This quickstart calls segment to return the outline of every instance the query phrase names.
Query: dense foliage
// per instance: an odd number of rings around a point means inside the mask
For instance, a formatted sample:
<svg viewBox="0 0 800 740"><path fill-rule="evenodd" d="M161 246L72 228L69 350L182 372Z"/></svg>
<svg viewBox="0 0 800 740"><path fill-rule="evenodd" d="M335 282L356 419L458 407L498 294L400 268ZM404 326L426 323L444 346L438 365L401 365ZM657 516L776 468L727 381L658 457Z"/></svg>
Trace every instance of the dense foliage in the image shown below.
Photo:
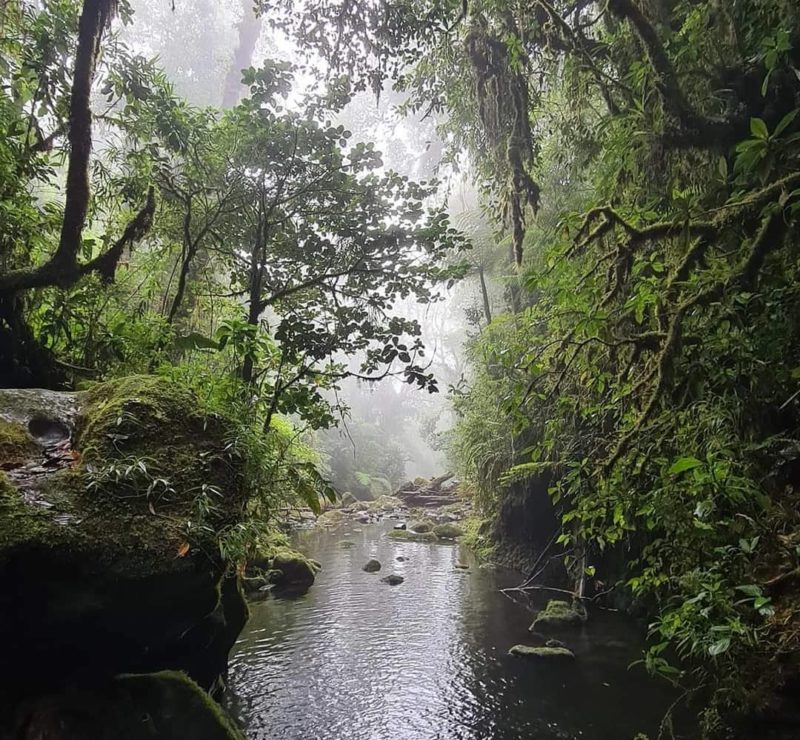
<svg viewBox="0 0 800 740"><path fill-rule="evenodd" d="M472 382L454 390L460 421L452 446L487 512L501 512L506 499L549 479L551 496L564 527L559 538L578 594L610 579L654 613L648 665L711 700L703 721L708 732L721 731L731 710L764 709L797 680L798 570L797 510L798 404L798 218L800 198L800 15L795 3L777 0L730 3L614 0L595 3L479 0L461 3L407 2L358 16L348 2L318 3L295 27L302 38L329 55L338 45L317 37L325 21L359 38L366 53L350 62L376 90L389 77L412 94L406 107L442 114L440 129L453 161L473 167L500 227L506 227L520 271L507 315L497 316L471 345Z"/></svg>

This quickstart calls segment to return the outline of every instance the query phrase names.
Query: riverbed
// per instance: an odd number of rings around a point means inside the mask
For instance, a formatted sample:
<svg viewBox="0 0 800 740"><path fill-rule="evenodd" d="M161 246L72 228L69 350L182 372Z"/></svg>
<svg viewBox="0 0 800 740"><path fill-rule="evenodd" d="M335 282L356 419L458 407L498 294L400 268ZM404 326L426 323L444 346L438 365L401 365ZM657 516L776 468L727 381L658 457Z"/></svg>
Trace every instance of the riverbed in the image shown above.
<svg viewBox="0 0 800 740"><path fill-rule="evenodd" d="M309 530L296 533L296 547L324 565L311 591L299 597L273 597L251 605L251 618L231 656L228 706L253 740L626 740L641 732L655 739L662 716L673 698L667 686L648 677L641 666L628 667L641 656L640 627L615 613L597 612L580 632L563 638L576 655L574 663L533 663L506 654L511 645L526 642L533 614L529 605L499 592L521 580L519 574L503 569L481 567L466 549L458 545L397 541L387 537L392 521L366 525L345 524L334 530ZM361 567L372 557L383 563L379 573L365 573ZM404 577L404 583L391 587L379 579L391 573Z"/></svg>

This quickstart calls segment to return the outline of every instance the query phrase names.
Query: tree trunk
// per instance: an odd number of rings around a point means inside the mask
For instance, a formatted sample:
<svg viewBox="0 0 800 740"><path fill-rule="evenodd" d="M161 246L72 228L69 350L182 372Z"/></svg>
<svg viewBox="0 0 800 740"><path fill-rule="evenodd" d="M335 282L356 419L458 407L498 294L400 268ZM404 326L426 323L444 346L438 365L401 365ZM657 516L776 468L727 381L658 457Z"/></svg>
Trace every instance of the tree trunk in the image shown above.
<svg viewBox="0 0 800 740"><path fill-rule="evenodd" d="M482 296L484 312L487 324L487 326L492 322L492 315L487 286L483 266L478 267L478 273Z"/></svg>
<svg viewBox="0 0 800 740"><path fill-rule="evenodd" d="M254 0L241 0L242 12L242 18L238 25L238 32L239 42L234 54L224 85L222 104L223 109L234 107L239 101L242 93L241 70L250 67L252 63L252 58L261 30L261 19L255 15Z"/></svg>

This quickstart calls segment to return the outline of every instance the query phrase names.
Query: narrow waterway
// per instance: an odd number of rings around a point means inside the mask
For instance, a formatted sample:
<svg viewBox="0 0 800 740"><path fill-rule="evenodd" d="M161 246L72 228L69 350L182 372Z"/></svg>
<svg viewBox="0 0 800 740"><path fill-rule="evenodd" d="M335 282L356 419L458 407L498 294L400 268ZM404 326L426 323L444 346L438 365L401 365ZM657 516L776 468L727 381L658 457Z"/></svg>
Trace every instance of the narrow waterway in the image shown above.
<svg viewBox="0 0 800 740"><path fill-rule="evenodd" d="M519 574L480 567L460 546L396 541L387 537L391 522L360 526L348 523L333 531L309 530L297 534L297 547L324 565L312 590L297 598L272 598L252 605L250 621L233 652L230 673L230 707L252 740L568 740L625 740L643 731L653 739L671 697L664 686L649 679L641 666L627 668L642 653L632 624L614 614L598 613L580 633L565 638L578 657L570 664L534 663L506 655L510 646L526 642L532 612L499 592L499 588L517 583ZM378 574L365 573L361 567L370 558L377 558L384 566ZM391 572L405 577L402 585L388 586L379 580ZM468 563L468 572L455 566Z"/></svg>

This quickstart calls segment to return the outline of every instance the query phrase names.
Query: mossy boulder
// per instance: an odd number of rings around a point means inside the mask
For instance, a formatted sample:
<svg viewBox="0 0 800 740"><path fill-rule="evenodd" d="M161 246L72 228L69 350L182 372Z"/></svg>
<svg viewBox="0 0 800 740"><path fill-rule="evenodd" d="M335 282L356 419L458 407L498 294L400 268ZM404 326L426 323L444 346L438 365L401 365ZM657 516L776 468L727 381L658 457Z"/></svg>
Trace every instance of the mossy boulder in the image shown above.
<svg viewBox="0 0 800 740"><path fill-rule="evenodd" d="M540 611L530 628L530 632L545 633L569 630L579 628L586 620L586 615L584 611L575 607L563 600L550 600L544 610Z"/></svg>
<svg viewBox="0 0 800 740"><path fill-rule="evenodd" d="M518 644L509 649L509 655L540 661L573 661L575 657L574 653L565 647L533 646Z"/></svg>
<svg viewBox="0 0 800 740"><path fill-rule="evenodd" d="M311 560L301 553L282 544L270 544L268 540L266 545L255 555L248 559L246 567L247 578L245 588L249 593L256 592L262 589L265 584L269 584L280 590L303 591L308 589L314 582L317 573L321 567L316 561Z"/></svg>
<svg viewBox="0 0 800 740"><path fill-rule="evenodd" d="M362 566L362 570L369 573L379 572L382 566L379 560L373 558L368 561Z"/></svg>
<svg viewBox="0 0 800 740"><path fill-rule="evenodd" d="M435 526L433 522L427 519L421 520L413 521L407 525L407 529L415 533L422 534L432 532Z"/></svg>
<svg viewBox="0 0 800 740"><path fill-rule="evenodd" d="M55 738L66 740L147 740L154 737L163 740L244 740L244 736L225 712L202 688L181 672L164 671L150 674L121 675L91 689L71 690L39 700L21 711L16 721L27 729L24 737Z"/></svg>
<svg viewBox="0 0 800 740"><path fill-rule="evenodd" d="M0 390L0 419L26 428L34 444L26 440L27 459L6 467L0 498L0 633L5 634L0 688L14 691L49 690L65 683L94 682L124 672L149 672L169 668L182 669L208 689L226 669L228 652L247 618L247 611L238 582L218 558L214 530L240 518L243 498L239 463L229 451L230 430L224 420L202 413L197 397L163 378L142 376L101 383L80 394L30 390ZM199 525L197 500L203 494L213 499L214 514Z"/></svg>
<svg viewBox="0 0 800 740"><path fill-rule="evenodd" d="M403 530L393 529L386 534L389 538L397 540L423 542L436 542L438 537L432 532L414 532L407 530Z"/></svg>
<svg viewBox="0 0 800 740"><path fill-rule="evenodd" d="M433 531L437 538L444 539L456 539L464 535L464 533L462 529L456 525L451 523L445 523L434 526Z"/></svg>

